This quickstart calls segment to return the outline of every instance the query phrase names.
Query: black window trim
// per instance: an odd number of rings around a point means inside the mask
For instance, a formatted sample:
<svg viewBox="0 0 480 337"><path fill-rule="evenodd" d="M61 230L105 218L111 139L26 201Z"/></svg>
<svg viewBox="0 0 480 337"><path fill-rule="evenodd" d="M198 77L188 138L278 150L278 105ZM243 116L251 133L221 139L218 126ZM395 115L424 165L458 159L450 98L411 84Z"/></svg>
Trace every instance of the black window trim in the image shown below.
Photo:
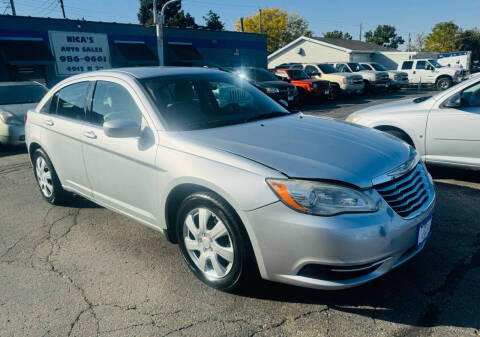
<svg viewBox="0 0 480 337"><path fill-rule="evenodd" d="M89 94L87 96L86 107L88 108L86 111L86 118L84 122L90 127L94 127L103 130L103 126L96 124L91 121L93 105L93 101L95 94L96 89L98 82L107 82L116 84L122 86L132 97L133 102L135 103L142 116L142 118L150 129L154 130L155 129L151 126L155 124L150 119L149 114L142 108L143 104L139 105L126 86L115 81L109 80L110 79L100 78L102 79L92 80L92 84L89 90ZM161 119L162 126L163 128L163 119ZM141 86L139 83L138 85L140 88ZM148 97L150 95L145 95Z"/></svg>
<svg viewBox="0 0 480 337"><path fill-rule="evenodd" d="M87 112L86 108L88 93L86 96L83 102L83 119L79 120L61 115L59 115L56 110L54 115L50 110L51 109L51 105L55 96L56 95L62 90L70 86L71 86L82 83L88 83L87 93L88 92L90 92L92 84L92 80L85 79L80 81L67 84L63 86L57 90L49 97L47 101L40 109L40 112L47 103L49 105L48 109L49 113L42 112L43 114L68 121L72 121L85 123L87 118ZM57 98L58 100L58 95Z"/></svg>
<svg viewBox="0 0 480 337"><path fill-rule="evenodd" d="M451 95L444 100L439 106L440 109L451 109L450 107L446 107L445 105L453 96L460 95L460 99L462 94L465 90L466 90L472 87L480 84L480 81L478 81L469 86L464 88L461 90ZM479 106L467 107L461 107L463 106L458 107L458 109L465 108L479 108L480 106L479 104Z"/></svg>

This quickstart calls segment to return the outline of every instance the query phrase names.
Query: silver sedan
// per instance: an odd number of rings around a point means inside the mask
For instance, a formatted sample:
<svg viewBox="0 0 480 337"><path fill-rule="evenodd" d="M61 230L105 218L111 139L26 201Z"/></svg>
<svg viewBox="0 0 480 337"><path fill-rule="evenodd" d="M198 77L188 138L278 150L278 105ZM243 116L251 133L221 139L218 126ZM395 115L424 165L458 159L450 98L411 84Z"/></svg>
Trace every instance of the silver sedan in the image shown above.
<svg viewBox="0 0 480 337"><path fill-rule="evenodd" d="M415 148L425 161L432 164L463 167L467 167L480 169L480 77L472 77L472 78L432 97L424 97L404 100L373 106L356 112L347 117L347 121L384 131L403 140Z"/></svg>
<svg viewBox="0 0 480 337"><path fill-rule="evenodd" d="M404 142L375 131L343 122L304 116L287 110L241 78L220 71L198 68L167 68L155 67L112 70L88 73L71 77L56 85L28 115L26 130L28 148L37 181L44 199L53 204L60 204L73 192L164 233L171 242L178 243L187 264L197 277L210 286L227 291L239 289L258 273L265 279L314 288L335 289L355 286L377 278L410 259L423 248L430 233L435 196L432 180L415 150Z"/></svg>

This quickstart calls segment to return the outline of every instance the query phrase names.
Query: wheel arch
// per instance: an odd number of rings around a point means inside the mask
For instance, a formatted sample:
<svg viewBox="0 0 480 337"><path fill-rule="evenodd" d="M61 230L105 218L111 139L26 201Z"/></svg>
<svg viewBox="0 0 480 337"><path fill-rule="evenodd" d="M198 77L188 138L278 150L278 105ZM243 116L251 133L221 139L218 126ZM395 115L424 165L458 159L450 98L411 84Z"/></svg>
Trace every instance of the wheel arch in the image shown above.
<svg viewBox="0 0 480 337"><path fill-rule="evenodd" d="M378 125L380 126L375 126L374 129L385 132L390 131L396 131L402 133L406 138L407 142L415 148L417 148L415 143L408 133L406 132L402 129L398 127L389 125Z"/></svg>
<svg viewBox="0 0 480 337"><path fill-rule="evenodd" d="M226 197L217 191L204 185L194 182L184 182L177 185L170 190L166 198L164 211L165 221L165 228L164 233L168 241L175 244L178 243L175 227L176 218L178 214L178 210L179 203L192 193L201 192L209 192L216 195L225 201L231 208L238 220L242 225L247 235L248 241L247 243L253 251L258 270L263 277L267 275L265 266L264 266L262 253L247 217L236 209L235 205L231 201L229 197Z"/></svg>

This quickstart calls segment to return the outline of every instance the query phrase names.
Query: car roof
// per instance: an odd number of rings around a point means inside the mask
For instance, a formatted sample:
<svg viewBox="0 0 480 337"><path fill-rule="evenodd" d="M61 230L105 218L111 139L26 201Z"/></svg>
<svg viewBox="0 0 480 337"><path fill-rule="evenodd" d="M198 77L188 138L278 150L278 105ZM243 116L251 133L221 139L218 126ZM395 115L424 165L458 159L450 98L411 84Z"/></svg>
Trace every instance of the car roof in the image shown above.
<svg viewBox="0 0 480 337"><path fill-rule="evenodd" d="M73 76L79 78L97 76L106 76L125 75L139 79L163 76L182 75L190 75L214 73L226 73L216 69L201 67L184 67L162 66L153 66L151 67L134 67L118 68L89 72Z"/></svg>

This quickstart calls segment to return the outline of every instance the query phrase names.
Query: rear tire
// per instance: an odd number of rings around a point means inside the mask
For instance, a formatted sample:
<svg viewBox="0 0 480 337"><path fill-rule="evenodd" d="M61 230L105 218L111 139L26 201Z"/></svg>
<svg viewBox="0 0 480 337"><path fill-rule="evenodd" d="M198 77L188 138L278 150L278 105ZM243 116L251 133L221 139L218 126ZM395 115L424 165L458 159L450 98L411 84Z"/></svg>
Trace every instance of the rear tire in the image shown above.
<svg viewBox="0 0 480 337"><path fill-rule="evenodd" d="M177 235L180 249L188 266L198 279L210 287L229 292L235 292L241 290L248 281L253 279L257 270L251 245L247 234L240 220L232 208L228 203L212 192L196 192L185 199L182 203L178 213L176 225Z"/></svg>
<svg viewBox="0 0 480 337"><path fill-rule="evenodd" d="M436 88L439 90L445 90L451 87L452 86L452 82L451 78L447 77L442 77L436 80Z"/></svg>
<svg viewBox="0 0 480 337"><path fill-rule="evenodd" d="M50 160L43 150L40 148L35 150L33 157L33 164L34 174L42 196L48 203L55 205L60 205L66 202L70 195L63 189L55 170Z"/></svg>

